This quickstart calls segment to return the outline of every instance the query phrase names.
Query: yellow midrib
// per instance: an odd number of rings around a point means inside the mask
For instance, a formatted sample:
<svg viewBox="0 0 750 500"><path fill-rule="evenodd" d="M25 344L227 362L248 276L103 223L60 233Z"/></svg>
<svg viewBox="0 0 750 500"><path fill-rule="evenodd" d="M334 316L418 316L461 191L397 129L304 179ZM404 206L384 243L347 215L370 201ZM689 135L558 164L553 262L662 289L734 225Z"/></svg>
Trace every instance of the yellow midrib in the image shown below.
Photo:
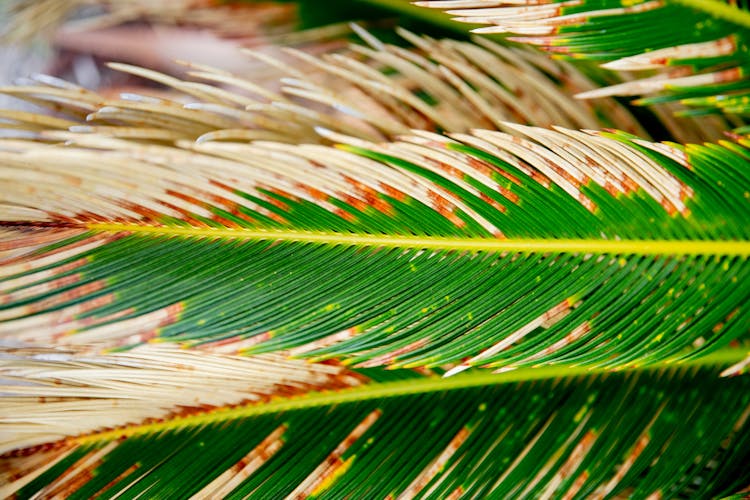
<svg viewBox="0 0 750 500"><path fill-rule="evenodd" d="M593 239L530 239L464 238L359 234L328 232L314 232L298 230L275 230L150 226L131 224L105 223L92 223L85 226L91 231L124 232L192 237L211 237L271 241L280 241L355 246L491 252L572 253L646 255L689 255L750 256L750 241L680 240L615 240Z"/></svg>

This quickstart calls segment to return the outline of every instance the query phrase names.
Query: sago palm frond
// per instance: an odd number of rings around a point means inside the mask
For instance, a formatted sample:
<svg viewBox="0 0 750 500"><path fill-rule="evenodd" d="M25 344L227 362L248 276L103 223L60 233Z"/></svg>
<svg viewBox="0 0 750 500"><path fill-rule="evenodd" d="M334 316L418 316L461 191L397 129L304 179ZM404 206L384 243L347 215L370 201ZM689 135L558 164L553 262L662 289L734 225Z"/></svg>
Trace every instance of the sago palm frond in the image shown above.
<svg viewBox="0 0 750 500"><path fill-rule="evenodd" d="M540 129L509 124L519 135L487 130L446 136L423 132L388 143L372 143L322 130L338 147L261 142L184 144L184 149L125 141L90 134L48 133L77 147L9 140L2 151L3 219L6 225L1 332L22 342L129 347L156 339L246 353L282 350L318 359L342 357L355 366L453 366L450 374L476 365L498 370L546 364L622 367L685 359L747 340L748 252L747 150L740 144L681 147L650 143L626 135Z"/></svg>
<svg viewBox="0 0 750 500"><path fill-rule="evenodd" d="M569 58L583 58L606 62L603 67L621 71L660 71L654 76L582 93L578 96L591 98L609 95L654 95L640 100L644 105L676 100L696 109L681 112L700 114L722 112L746 117L750 112L747 75L750 62L750 14L746 4L716 0L654 0L631 2L560 1L556 2L518 2L498 0L437 0L417 2L421 6L448 10L457 20L487 26L474 29L477 33L513 33L512 40L536 45L560 57Z"/></svg>
<svg viewBox="0 0 750 500"><path fill-rule="evenodd" d="M23 498L142 498L338 498L349 495L358 498L519 498L533 495L542 498L700 498L737 492L748 486L750 377L719 379L709 360L703 367L611 374L582 374L574 370L565 378L551 379L559 373L542 370L508 373L498 376L466 375L449 380L399 375L383 381L337 390L189 413L170 418L68 438L51 445L5 459L1 492ZM36 372L31 394L57 395L57 401L39 403L30 397L31 414L13 414L18 429L26 429L65 416L84 420L91 412L89 406L104 406L119 395L140 399L134 376L145 382L159 382L153 362L104 377L91 377L92 366L79 361L36 361L25 373ZM223 376L229 380L247 376L246 384L266 377L251 358L243 363L250 368ZM139 363L137 349L126 361L121 356L115 363ZM86 400L60 396L68 394L87 396ZM192 373L175 369L173 378ZM68 412L56 411L55 406L68 406Z"/></svg>

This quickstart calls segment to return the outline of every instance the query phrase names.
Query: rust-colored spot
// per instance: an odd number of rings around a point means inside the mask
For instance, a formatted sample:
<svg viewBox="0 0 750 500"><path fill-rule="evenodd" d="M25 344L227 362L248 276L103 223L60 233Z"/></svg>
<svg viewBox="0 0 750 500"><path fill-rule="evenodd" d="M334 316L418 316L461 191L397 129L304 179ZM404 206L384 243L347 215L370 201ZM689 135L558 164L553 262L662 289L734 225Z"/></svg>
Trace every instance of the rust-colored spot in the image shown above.
<svg viewBox="0 0 750 500"><path fill-rule="evenodd" d="M385 194L401 202L405 201L407 199L407 195L403 192L394 187L389 184L380 181L379 186Z"/></svg>
<svg viewBox="0 0 750 500"><path fill-rule="evenodd" d="M542 322L547 321L569 310L571 306L569 299L565 299L544 313L541 318Z"/></svg>
<svg viewBox="0 0 750 500"><path fill-rule="evenodd" d="M465 175L463 171L447 163L440 161L435 160L431 160L431 163L438 167L441 170L446 173L450 176L459 179L463 179Z"/></svg>
<svg viewBox="0 0 750 500"><path fill-rule="evenodd" d="M289 205L280 200L276 197L272 196L262 193L261 196L263 199L272 205L284 211L289 211L290 208ZM295 201L299 200L294 197L285 191L275 188L264 188L265 190L277 195L278 196L289 199Z"/></svg>
<svg viewBox="0 0 750 500"><path fill-rule="evenodd" d="M446 500L458 500L463 497L464 493L464 488L461 486L459 486L451 492L449 496L446 497Z"/></svg>
<svg viewBox="0 0 750 500"><path fill-rule="evenodd" d="M139 464L137 463L132 465L111 481L108 483L94 494L90 497L96 499L112 487L123 480L126 477L134 472L139 468Z"/></svg>
<svg viewBox="0 0 750 500"><path fill-rule="evenodd" d="M597 206L591 199L586 196L582 194L580 194L578 198L578 200L585 208L591 212L595 212L597 208Z"/></svg>
<svg viewBox="0 0 750 500"><path fill-rule="evenodd" d="M128 210L136 213L140 215L147 220L156 220L163 215L162 214L154 210L148 208L141 205L126 201L123 200L118 202L119 205Z"/></svg>
<svg viewBox="0 0 750 500"><path fill-rule="evenodd" d="M234 216L252 224L258 223L258 222L253 218L239 209L243 206L229 199L210 193L208 194L210 199L217 204L222 205L226 211L230 212ZM235 190L229 186L218 181L210 180L211 184L229 192L234 192Z"/></svg>
<svg viewBox="0 0 750 500"><path fill-rule="evenodd" d="M510 201L515 204L517 204L520 199L518 195L515 193L507 189L500 186L498 186L497 191L504 197Z"/></svg>
<svg viewBox="0 0 750 500"><path fill-rule="evenodd" d="M459 449L471 434L467 427L463 427L459 431L451 440L446 447L434 461L424 469L400 495L401 498L414 498L419 495L422 491L445 466L458 449Z"/></svg>
<svg viewBox="0 0 750 500"><path fill-rule="evenodd" d="M88 482L94 477L93 471L102 463L102 458L120 443L112 442L98 450L93 450L86 454L69 467L63 475L59 476L50 486L49 490L42 490L42 495L46 498L66 498L70 496Z"/></svg>
<svg viewBox="0 0 750 500"><path fill-rule="evenodd" d="M39 444L27 448L12 450L1 455L0 456L2 458L8 458L27 457L39 453L45 453L57 450L71 451L68 449L76 447L65 439L54 442Z"/></svg>
<svg viewBox="0 0 750 500"><path fill-rule="evenodd" d="M726 321L730 321L731 320L740 312L740 307L736 308L729 313L726 318Z"/></svg>
<svg viewBox="0 0 750 500"><path fill-rule="evenodd" d="M571 50L569 47L559 46L544 45L542 48L543 50L557 54L570 54ZM555 28L554 32L557 33L559 30L559 28Z"/></svg>
<svg viewBox="0 0 750 500"><path fill-rule="evenodd" d="M261 333L244 340L242 350L247 350L253 346L271 339L273 336L273 332L267 331L268 332Z"/></svg>
<svg viewBox="0 0 750 500"><path fill-rule="evenodd" d="M425 346L429 343L429 339L423 338L409 344L384 355L378 356L367 361L358 364L357 367L362 368L366 368L375 367L388 364L392 364L396 362L398 357L402 356Z"/></svg>
<svg viewBox="0 0 750 500"><path fill-rule="evenodd" d="M353 187L355 193L356 193L363 199L365 204L374 208L380 212L391 216L393 212L393 207L386 201L381 198L375 189L349 176L343 176L346 181Z"/></svg>
<svg viewBox="0 0 750 500"><path fill-rule="evenodd" d="M722 330L726 323L730 321L739 312L739 308L735 308L733 311L728 314L724 320L718 323L712 328L712 332L714 333L718 333Z"/></svg>
<svg viewBox="0 0 750 500"><path fill-rule="evenodd" d="M631 177L626 174L623 174L622 184L625 188L625 193L632 192L636 192L640 188L639 184L634 181Z"/></svg>
<svg viewBox="0 0 750 500"><path fill-rule="evenodd" d="M486 203L487 203L497 210L503 213L507 211L506 207L502 205L488 195L484 193L480 193L480 198Z"/></svg>
<svg viewBox="0 0 750 500"><path fill-rule="evenodd" d="M428 190L427 194L429 199L432 201L432 208L455 225L458 227L463 227L467 224L454 213L455 205L435 191Z"/></svg>
<svg viewBox="0 0 750 500"><path fill-rule="evenodd" d="M204 207L210 206L206 202L195 197L182 192L171 189L166 189L165 192L166 194L183 200L191 204L201 207L206 208Z"/></svg>
<svg viewBox="0 0 750 500"><path fill-rule="evenodd" d="M678 211L676 207L669 199L665 198L663 198L660 202L660 204L670 216L672 216L676 215Z"/></svg>
<svg viewBox="0 0 750 500"><path fill-rule="evenodd" d="M0 242L0 251L14 250L20 248L42 245L58 241L81 234L85 231L81 229L71 229L61 226L55 226L55 230L47 230L43 224L23 225L14 226L14 225L0 221L0 227L13 227L16 232L17 236L9 240ZM10 259L3 262L5 263L10 262ZM92 241L88 238L86 241ZM64 248L71 248L69 246Z"/></svg>
<svg viewBox="0 0 750 500"><path fill-rule="evenodd" d="M52 281L48 283L52 289L60 288L79 282L82 276L81 273L75 273Z"/></svg>
<svg viewBox="0 0 750 500"><path fill-rule="evenodd" d="M236 354L249 349L260 343L270 339L274 336L272 331L268 331L263 333L258 334L245 338L229 337L200 344L196 348L214 352Z"/></svg>
<svg viewBox="0 0 750 500"><path fill-rule="evenodd" d="M223 225L228 228L239 229L243 227L236 222L230 219L224 217L218 214L213 214L211 218L214 221Z"/></svg>
<svg viewBox="0 0 750 500"><path fill-rule="evenodd" d="M181 312L184 311L185 307L183 302L178 302L165 307L166 317L161 324L171 323L176 320Z"/></svg>
<svg viewBox="0 0 750 500"><path fill-rule="evenodd" d="M584 322L567 335L566 334L565 341L567 345L587 334L591 331L591 327L589 322Z"/></svg>
<svg viewBox="0 0 750 500"><path fill-rule="evenodd" d="M589 476L589 471L583 471L576 479L562 498L565 500L572 500L577 494L583 486L587 480Z"/></svg>
<svg viewBox="0 0 750 500"><path fill-rule="evenodd" d="M85 257L64 264L55 269L54 272L55 275L64 273L78 268L88 263L89 263L89 259Z"/></svg>
<svg viewBox="0 0 750 500"><path fill-rule="evenodd" d="M56 324L62 324L72 321L75 317L114 302L114 293L109 293L80 303L65 311L63 315L56 319ZM58 332L50 337L54 340L58 340L64 337L76 328L81 328L93 326L98 324L130 314L134 312L134 308L129 308L100 318L94 317L84 318L77 320L75 324L71 325L71 329Z"/></svg>
<svg viewBox="0 0 750 500"><path fill-rule="evenodd" d="M369 205L362 200L356 197L351 195L341 194L341 199L346 203L354 208L363 212Z"/></svg>
<svg viewBox="0 0 750 500"><path fill-rule="evenodd" d="M580 181L565 169L563 168L553 161L545 158L544 160L548 167L549 167L559 175L570 183L577 188L580 188L585 181Z"/></svg>
<svg viewBox="0 0 750 500"><path fill-rule="evenodd" d="M535 169L530 169L532 179L541 185L546 188L550 188L552 184L550 179L540 172Z"/></svg>
<svg viewBox="0 0 750 500"><path fill-rule="evenodd" d="M619 194L620 190L619 186L617 186L608 180L606 180L603 187L611 196L615 197Z"/></svg>
<svg viewBox="0 0 750 500"><path fill-rule="evenodd" d="M322 191L309 185L302 183L296 183L295 186L302 191L306 192L309 195L314 199L326 202L329 201L329 195Z"/></svg>
<svg viewBox="0 0 750 500"><path fill-rule="evenodd" d="M230 213L236 217L245 220L246 222L255 223L256 221L251 217L239 210L241 206L236 202L224 197L211 192L201 191L201 194L212 203L204 202L198 202L208 209L216 207ZM217 214L213 214L212 219L229 227L240 228L241 226L235 222L227 219Z"/></svg>
<svg viewBox="0 0 750 500"><path fill-rule="evenodd" d="M236 190L235 189L227 184L224 183L215 179L209 179L209 184L220 188L223 190L230 192L234 192Z"/></svg>
<svg viewBox="0 0 750 500"><path fill-rule="evenodd" d="M353 223L357 221L357 217L351 213L345 210L337 208L333 212L333 213L349 222Z"/></svg>
<svg viewBox="0 0 750 500"><path fill-rule="evenodd" d="M98 214L93 213L89 211L83 211L76 214L75 218L80 222L88 223L105 222L107 221L107 219Z"/></svg>
<svg viewBox="0 0 750 500"><path fill-rule="evenodd" d="M84 313L109 304L113 302L115 297L114 293L110 293L108 294L102 295L95 298L79 304L78 312L79 314Z"/></svg>
<svg viewBox="0 0 750 500"><path fill-rule="evenodd" d="M69 301L89 295L105 288L106 284L106 280L97 280L60 293L55 296L27 306L30 314L46 310Z"/></svg>
<svg viewBox="0 0 750 500"><path fill-rule="evenodd" d="M427 367L423 366L419 366L411 369L413 371L423 376L428 377L435 376L435 372L431 369Z"/></svg>
<svg viewBox="0 0 750 500"><path fill-rule="evenodd" d="M718 83L733 82L742 79L743 77L742 71L740 67L735 67L729 69L718 72L717 73L714 78L714 82Z"/></svg>
<svg viewBox="0 0 750 500"><path fill-rule="evenodd" d="M53 292L57 290L79 282L81 278L81 273L75 273L70 275L42 283L28 288L24 288L15 292L4 294L0 294L0 304L5 304L32 297L49 292Z"/></svg>
<svg viewBox="0 0 750 500"><path fill-rule="evenodd" d="M680 184L679 194L679 198L684 202L693 197L694 193L694 190L688 186L684 185L685 184Z"/></svg>
<svg viewBox="0 0 750 500"><path fill-rule="evenodd" d="M294 498L303 499L307 498L337 474L338 469L347 463L340 458L352 444L362 437L373 424L378 420L382 413L381 409L376 409L366 416L351 432L326 458L289 496Z"/></svg>
<svg viewBox="0 0 750 500"><path fill-rule="evenodd" d="M512 181L518 184L519 182L517 178L508 173L494 167L489 163L481 159L472 156L468 156L466 159L470 167L476 170L480 173L490 178L494 172L502 175Z"/></svg>

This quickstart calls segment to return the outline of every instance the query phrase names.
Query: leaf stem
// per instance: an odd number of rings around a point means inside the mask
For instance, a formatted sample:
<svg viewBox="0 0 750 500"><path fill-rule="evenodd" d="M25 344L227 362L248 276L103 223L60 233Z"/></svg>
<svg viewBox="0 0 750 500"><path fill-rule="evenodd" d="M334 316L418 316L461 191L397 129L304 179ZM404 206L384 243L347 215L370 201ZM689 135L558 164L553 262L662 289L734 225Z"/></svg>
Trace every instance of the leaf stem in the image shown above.
<svg viewBox="0 0 750 500"><path fill-rule="evenodd" d="M268 240L337 245L465 251L506 252L618 254L637 255L689 255L750 256L750 241L678 240L615 240L593 239L506 239L484 238L459 238L416 236L400 236L282 230L230 229L187 227L152 226L112 223L92 223L85 226L90 230L104 232L120 232L191 237L211 237L256 240Z"/></svg>

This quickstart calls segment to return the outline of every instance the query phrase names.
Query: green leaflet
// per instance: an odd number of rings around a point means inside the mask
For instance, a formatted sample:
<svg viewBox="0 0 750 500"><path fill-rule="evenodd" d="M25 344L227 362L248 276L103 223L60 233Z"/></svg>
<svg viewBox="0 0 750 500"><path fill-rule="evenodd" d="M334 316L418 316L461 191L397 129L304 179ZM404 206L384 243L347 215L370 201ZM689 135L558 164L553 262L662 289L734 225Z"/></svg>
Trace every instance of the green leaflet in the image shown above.
<svg viewBox="0 0 750 500"><path fill-rule="evenodd" d="M359 388L361 399L333 406L307 406L303 397L293 409L282 410L284 401L256 407L263 412L254 416L232 417L232 410L215 423L187 420L166 428L144 426L142 433L112 442L112 435L74 440L48 452L48 459L60 460L19 492L19 498L58 493L75 498L102 497L134 498L144 493L151 497L213 496L275 498L290 495L336 498L343 494L359 497L413 496L436 499L458 494L497 498L531 494L607 498L624 494L641 498L656 493L664 497L711 497L736 492L747 486L748 434L746 430L750 396L749 378L718 379L712 368L605 375L444 390L383 398L392 382ZM31 458L15 458L7 463L21 471Z"/></svg>
<svg viewBox="0 0 750 500"><path fill-rule="evenodd" d="M168 341L237 353L279 351L319 359L338 357L355 366L444 367L452 374L476 365L498 370L547 364L623 368L683 360L747 341L748 263L746 151L738 146L690 146L684 151L615 134L609 136L516 127L531 139L484 131L447 138L428 133L393 143L377 144L336 136L353 144L336 148L274 144L213 146L203 154L129 143L105 142L114 149L57 148L33 151L39 171L11 170L18 183L33 182L38 207L49 219L7 236L31 252L5 265L0 331L19 342L56 343L125 348L152 341ZM127 173L106 166L123 155L133 158ZM81 214L59 215L52 206L61 198ZM164 154L193 168L173 170L158 159ZM10 164L26 165L22 153L6 155ZM87 184L85 193L59 183ZM144 147L156 161L142 160Z"/></svg>

